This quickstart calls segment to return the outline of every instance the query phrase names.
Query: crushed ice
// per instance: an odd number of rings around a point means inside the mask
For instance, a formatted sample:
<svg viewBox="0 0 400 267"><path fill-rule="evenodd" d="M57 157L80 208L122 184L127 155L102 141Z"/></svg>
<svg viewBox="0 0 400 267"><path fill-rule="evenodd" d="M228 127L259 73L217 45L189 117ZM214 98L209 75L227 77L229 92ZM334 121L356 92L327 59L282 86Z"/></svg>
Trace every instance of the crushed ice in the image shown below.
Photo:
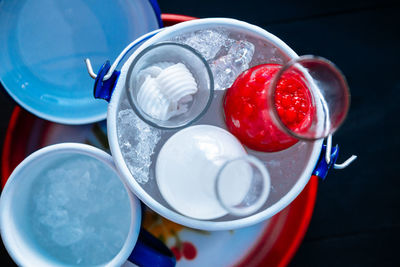
<svg viewBox="0 0 400 267"><path fill-rule="evenodd" d="M254 52L254 45L247 41L241 40L239 41L234 41L229 49L227 54L220 57L210 62L210 67L214 77L215 90L223 90L230 87L238 76L241 73L249 68L249 64L253 58Z"/></svg>
<svg viewBox="0 0 400 267"><path fill-rule="evenodd" d="M172 40L174 41L188 45L192 47L198 51L207 61L213 59L221 49L225 49L228 48L233 40L229 38L227 32L221 29L219 30L209 29L201 30L177 36Z"/></svg>
<svg viewBox="0 0 400 267"><path fill-rule="evenodd" d="M254 54L255 48L254 44L245 40L237 40L229 37L227 32L222 29L208 29L204 30L200 30L175 37L172 40L177 42L189 45L198 51L208 62L214 77L214 90L223 90L230 87L239 74L249 68L249 65L252 60Z"/></svg>
<svg viewBox="0 0 400 267"><path fill-rule="evenodd" d="M51 166L38 177L33 187L30 196L31 225L38 242L49 253L69 265L94 265L108 262L119 252L123 245L130 226L130 202L125 188L113 170L99 161L83 155L75 156L61 160ZM113 234L106 236L101 233L110 230Z"/></svg>
<svg viewBox="0 0 400 267"><path fill-rule="evenodd" d="M151 163L151 157L154 152L154 149L161 137L161 130L160 130L145 123L136 115L132 109L129 108L123 109L118 112L118 118L117 122L118 128L118 138L121 151L126 164L136 181L144 185L149 179L149 175Z"/></svg>

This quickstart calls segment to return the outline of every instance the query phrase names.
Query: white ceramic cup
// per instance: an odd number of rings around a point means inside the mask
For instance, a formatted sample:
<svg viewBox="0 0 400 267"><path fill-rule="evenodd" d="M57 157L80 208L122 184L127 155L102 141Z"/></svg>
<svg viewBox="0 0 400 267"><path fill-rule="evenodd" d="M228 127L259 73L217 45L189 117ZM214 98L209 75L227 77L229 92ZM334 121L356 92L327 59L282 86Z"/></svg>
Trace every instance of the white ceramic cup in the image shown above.
<svg viewBox="0 0 400 267"><path fill-rule="evenodd" d="M115 167L111 156L105 152L99 149L88 145L75 143L64 143L50 146L41 149L35 152L23 160L12 173L7 182L2 192L0 202L0 219L1 235L5 246L10 255L17 265L22 266L66 266L67 264L55 258L41 248L33 237L27 210L29 197L29 192L39 174L56 161L74 155L86 155L103 163L116 173L116 177L120 177ZM128 234L122 248L110 261L103 263L97 266L121 266L128 258L131 262L142 265L152 266L154 264L142 262L147 259L149 251L155 255L152 258L168 263L164 266L174 266L175 260L166 247L162 247L160 251L161 242L156 244L158 247L151 249L145 247L150 243L158 242L153 237L143 245L143 242L137 239L149 238L149 234L146 231L143 235L140 228L141 222L141 207L140 202L121 181L124 186L129 197L131 212L131 221ZM138 258L143 258L138 261L134 261Z"/></svg>

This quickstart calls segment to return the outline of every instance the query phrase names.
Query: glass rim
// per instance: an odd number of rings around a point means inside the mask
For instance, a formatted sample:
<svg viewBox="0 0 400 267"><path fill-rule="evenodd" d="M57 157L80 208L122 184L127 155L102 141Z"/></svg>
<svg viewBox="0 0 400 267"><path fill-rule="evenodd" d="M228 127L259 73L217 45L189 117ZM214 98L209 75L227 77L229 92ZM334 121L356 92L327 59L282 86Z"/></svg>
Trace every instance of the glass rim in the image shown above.
<svg viewBox="0 0 400 267"><path fill-rule="evenodd" d="M297 139L305 141L315 141L321 139L323 139L332 134L341 126L347 117L350 106L351 98L349 87L346 78L342 72L334 63L327 59L319 56L311 55L304 55L292 59L282 66L279 70L273 77L269 87L269 91L267 99L268 103L270 107L270 113L273 120L276 124L280 130L284 131L287 134ZM276 86L280 78L285 71L292 67L296 64L301 64L301 62L314 62L323 63L327 65L341 78L345 88L347 104L345 106L344 115L338 124L338 125L333 128L326 135L314 137L310 137L299 134L294 131L290 130L282 121L275 107L275 96Z"/></svg>
<svg viewBox="0 0 400 267"><path fill-rule="evenodd" d="M147 53L152 50L161 46L171 45L174 46L178 46L185 49L189 51L201 60L206 69L209 79L209 96L206 104L200 113L192 119L182 125L174 127L170 127L162 126L148 119L142 115L142 111L138 108L129 91L129 81L125 80L125 91L127 95L128 101L131 107L137 116L143 121L153 127L163 130L175 130L182 129L190 125L201 118L207 111L211 105L213 99L214 93L214 80L212 72L210 67L208 63L205 59L197 50L192 47L188 45L170 41L163 41L149 46L143 49L134 59L132 63L131 63L127 72L126 79L130 78L132 72L134 68L141 58Z"/></svg>
<svg viewBox="0 0 400 267"><path fill-rule="evenodd" d="M261 208L265 203L270 193L271 184L271 180L270 175L266 167L261 160L254 156L250 155L246 155L228 160L221 166L217 173L214 185L214 188L217 199L221 206L232 215L239 216L246 216L251 214L255 212ZM219 187L219 182L221 178L221 174L225 168L225 167L234 162L239 162L244 161L249 164L253 165L259 170L262 175L264 186L263 184L264 189L258 198L255 203L247 207L241 208L236 208L232 206L226 205L222 198L218 189Z"/></svg>

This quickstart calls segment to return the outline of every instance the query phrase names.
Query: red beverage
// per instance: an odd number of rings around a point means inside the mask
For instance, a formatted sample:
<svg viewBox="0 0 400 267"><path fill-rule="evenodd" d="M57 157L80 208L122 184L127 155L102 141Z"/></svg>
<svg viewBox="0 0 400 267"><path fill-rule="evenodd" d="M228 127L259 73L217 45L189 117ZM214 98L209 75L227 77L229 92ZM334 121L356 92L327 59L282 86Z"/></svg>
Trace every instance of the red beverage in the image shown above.
<svg viewBox="0 0 400 267"><path fill-rule="evenodd" d="M283 150L295 144L298 140L279 129L276 125L271 116L271 108L268 103L268 98L271 82L274 77L282 66L277 64L263 64L251 68L240 74L231 87L227 90L224 101L224 108L225 120L229 131L233 134L246 146L257 151L272 152ZM303 81L303 77L301 73L297 72L290 72L283 75L279 81L275 92L274 105L282 123L288 128L294 132L302 132L307 130L311 125L314 109L310 92Z"/></svg>

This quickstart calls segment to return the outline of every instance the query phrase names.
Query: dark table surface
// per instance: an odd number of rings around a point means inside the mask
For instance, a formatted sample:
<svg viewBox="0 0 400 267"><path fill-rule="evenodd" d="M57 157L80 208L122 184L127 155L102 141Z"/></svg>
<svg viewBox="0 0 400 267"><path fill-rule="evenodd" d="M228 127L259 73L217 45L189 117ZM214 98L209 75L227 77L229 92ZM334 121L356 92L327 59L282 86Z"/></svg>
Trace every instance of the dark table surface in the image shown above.
<svg viewBox="0 0 400 267"><path fill-rule="evenodd" d="M195 1L179 0L159 0L162 12L188 15L202 18L207 17L230 17L246 21L264 28L279 37L300 55L313 54L325 57L336 63L346 76L351 90L351 106L347 120L334 137L334 143L338 143L341 149L340 162L353 154L360 156L348 169L331 171L327 179L319 184L317 201L311 223L304 240L289 266L400 266L398 251L400 247L400 164L396 162L395 152L400 148L400 139L398 135L400 128L400 119L396 112L400 112L400 7L397 1L350 0L322 1L305 0L301 1L291 0L287 1L235 0L226 1L210 0ZM4 140L9 119L15 103L1 87L0 94L1 119L0 124L0 140ZM1 247L1 266L13 265L3 247Z"/></svg>

